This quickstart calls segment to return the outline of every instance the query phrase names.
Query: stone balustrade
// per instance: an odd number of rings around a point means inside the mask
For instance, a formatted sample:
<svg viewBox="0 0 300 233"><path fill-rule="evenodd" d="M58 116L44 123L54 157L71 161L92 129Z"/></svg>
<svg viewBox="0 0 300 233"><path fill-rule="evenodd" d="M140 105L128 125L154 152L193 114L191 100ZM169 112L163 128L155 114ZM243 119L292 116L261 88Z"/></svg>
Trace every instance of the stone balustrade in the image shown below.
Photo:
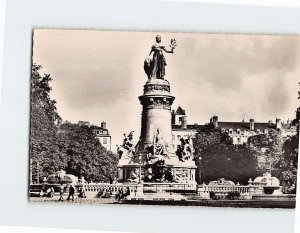
<svg viewBox="0 0 300 233"><path fill-rule="evenodd" d="M195 183L160 183L150 182L148 183L143 183L143 192L146 193L154 193L171 192L190 193L194 192L195 193L197 189L197 184Z"/></svg>
<svg viewBox="0 0 300 233"><path fill-rule="evenodd" d="M204 185L198 185L197 191L200 196L207 198L211 198L209 193L214 193L216 199L225 199L228 197L229 193L239 193L239 196L236 198L243 199L252 199L252 196L258 187L251 185L244 186L242 185L208 185L202 184Z"/></svg>
<svg viewBox="0 0 300 233"><path fill-rule="evenodd" d="M86 184L82 185L85 191L87 196L94 196L98 194L100 192L106 190L104 191L108 191L112 193L116 193L117 191L121 189L125 190L125 189L129 188L130 192L131 193L136 192L136 191L140 185L136 183L120 183L114 184L104 183L100 183L98 184Z"/></svg>
<svg viewBox="0 0 300 233"><path fill-rule="evenodd" d="M144 193L153 193L174 192L191 193L195 193L197 189L197 185L193 183L192 184L188 183L140 183L142 184L134 183L119 183L115 184L103 183L100 183L96 184L88 184L80 185L85 189L86 195L92 197L96 197L97 194L102 191L108 191L112 193L116 193L117 191L121 189L125 190L125 189L129 188L131 194L137 193L135 192Z"/></svg>
<svg viewBox="0 0 300 233"><path fill-rule="evenodd" d="M204 192L228 192L226 193L231 192L248 193L249 191L249 186L243 186L233 185L235 186L229 185L202 185L204 189Z"/></svg>

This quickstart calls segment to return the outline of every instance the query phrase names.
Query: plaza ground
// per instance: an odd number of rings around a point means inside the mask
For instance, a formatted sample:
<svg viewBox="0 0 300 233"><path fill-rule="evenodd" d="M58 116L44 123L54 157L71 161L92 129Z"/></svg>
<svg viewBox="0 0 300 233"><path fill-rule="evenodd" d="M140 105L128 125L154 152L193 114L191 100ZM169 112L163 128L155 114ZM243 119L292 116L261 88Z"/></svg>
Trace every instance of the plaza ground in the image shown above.
<svg viewBox="0 0 300 233"><path fill-rule="evenodd" d="M177 200L170 198L166 199L154 200L139 198L135 198L128 200L124 199L118 202L114 197L108 198L80 198L76 197L74 202L65 200L62 202L57 200L60 198L56 196L52 198L42 197L31 197L28 199L32 202L38 203L42 202L62 204L123 204L146 205L160 205L183 206L196 206L219 207L223 207L246 208L284 208L291 209L295 208L295 200Z"/></svg>

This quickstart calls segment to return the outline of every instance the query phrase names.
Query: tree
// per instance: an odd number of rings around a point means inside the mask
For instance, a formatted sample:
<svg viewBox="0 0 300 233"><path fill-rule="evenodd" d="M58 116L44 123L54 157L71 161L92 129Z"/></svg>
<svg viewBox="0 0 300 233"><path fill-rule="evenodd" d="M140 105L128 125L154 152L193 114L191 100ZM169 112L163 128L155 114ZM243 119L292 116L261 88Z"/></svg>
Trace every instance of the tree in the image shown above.
<svg viewBox="0 0 300 233"><path fill-rule="evenodd" d="M297 170L298 162L299 134L297 134L287 139L283 144L283 154L279 161L278 162L274 167L275 170L278 171L278 177L282 182L282 184L287 192L297 193L296 192Z"/></svg>
<svg viewBox="0 0 300 233"><path fill-rule="evenodd" d="M66 169L67 172L75 175L80 177L81 176L85 177L85 179L89 181L104 182L111 182L116 175L118 158L116 154L114 154L110 151L108 151L101 145L99 141L95 136L91 129L87 126L80 126L77 124L65 123L60 125L59 129L59 133L62 143L61 142L63 152L68 159Z"/></svg>
<svg viewBox="0 0 300 233"><path fill-rule="evenodd" d="M51 174L63 168L69 173L78 176L82 176L89 181L104 182L112 181L116 175L117 167L117 156L103 147L93 133L89 127L76 124L66 123L61 123L61 118L57 112L56 101L50 98L51 87L49 85L52 79L50 74L40 75L41 66L34 64L32 67L32 77L31 84L32 88L31 99L30 141L30 158L32 162L32 166L33 180L37 180L41 181L42 177L46 177Z"/></svg>
<svg viewBox="0 0 300 233"><path fill-rule="evenodd" d="M33 166L33 179L36 180L37 178L38 169L40 174L39 179L40 179L44 176L46 176L54 170L44 168L49 167L44 165L48 160L50 161L52 156L58 153L57 148L53 144L56 135L57 125L61 120L56 108L56 101L51 99L49 94L51 90L49 83L52 79L50 75L48 74L41 76L39 72L42 67L39 65L33 64L32 68L31 87L31 107L30 130L30 156Z"/></svg>
<svg viewBox="0 0 300 233"><path fill-rule="evenodd" d="M249 178L253 178L259 175L260 171L257 167L257 160L255 151L245 145L232 145L232 139L224 132L222 132L220 128L214 128L208 125L197 133L193 141L195 149L195 157L197 166L198 178L199 183L199 174L201 171L201 182L207 182L221 178L223 178L237 182L247 184Z"/></svg>
<svg viewBox="0 0 300 233"><path fill-rule="evenodd" d="M294 189L296 184L298 151L298 134L287 138L283 138L281 132L278 130L271 130L268 134L264 134L258 135L251 137L248 141L253 150L255 150L258 156L262 158L264 162L258 164L263 170L270 169L272 176L277 177L280 181L282 186L287 190L292 188Z"/></svg>
<svg viewBox="0 0 300 233"><path fill-rule="evenodd" d="M278 163L282 156L283 152L282 148L283 144L283 140L281 132L278 130L272 129L274 130L269 130L268 134L261 134L253 136L248 138L248 143L251 148L256 151L257 155L260 159L258 166L263 169L269 169L271 165L273 167ZM276 172L276 170L272 170L275 172L274 175Z"/></svg>

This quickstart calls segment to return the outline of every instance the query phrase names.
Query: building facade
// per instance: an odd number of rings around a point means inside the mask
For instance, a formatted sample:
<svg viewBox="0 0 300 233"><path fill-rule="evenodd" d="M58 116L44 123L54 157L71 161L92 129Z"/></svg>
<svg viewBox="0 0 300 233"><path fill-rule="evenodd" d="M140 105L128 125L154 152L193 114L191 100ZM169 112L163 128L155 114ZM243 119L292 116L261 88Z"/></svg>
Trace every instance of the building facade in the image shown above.
<svg viewBox="0 0 300 233"><path fill-rule="evenodd" d="M231 122L219 121L217 116L213 116L210 120L209 124L216 128L220 128L222 131L227 133L232 139L233 144L238 145L246 144L248 142L248 138L254 136L262 134L268 134L273 130L280 131L282 137L285 138L290 137L297 134L297 127L289 120L285 123L280 120L277 117L274 124L271 120L267 122L257 122L253 119L251 119L247 122L243 120L239 122ZM180 139L189 135L194 136L200 130L204 127L204 125L194 124L187 124L187 118L185 110L179 106L176 111L174 109L172 112L172 131L173 141L175 145L180 145Z"/></svg>
<svg viewBox="0 0 300 233"><path fill-rule="evenodd" d="M194 137L199 130L203 127L203 125L193 124L187 124L187 117L185 111L185 109L184 111L180 105L175 112L175 110L172 111L172 131L173 143L175 147L176 147L182 144L181 143L180 139L182 138L185 138L190 136Z"/></svg>
<svg viewBox="0 0 300 233"><path fill-rule="evenodd" d="M92 125L87 121L80 121L77 123L81 126L86 126L90 127L90 128L95 135L95 136L99 141L103 147L104 147L108 150L111 150L111 137L108 130L106 126L106 122L101 122L101 126Z"/></svg>

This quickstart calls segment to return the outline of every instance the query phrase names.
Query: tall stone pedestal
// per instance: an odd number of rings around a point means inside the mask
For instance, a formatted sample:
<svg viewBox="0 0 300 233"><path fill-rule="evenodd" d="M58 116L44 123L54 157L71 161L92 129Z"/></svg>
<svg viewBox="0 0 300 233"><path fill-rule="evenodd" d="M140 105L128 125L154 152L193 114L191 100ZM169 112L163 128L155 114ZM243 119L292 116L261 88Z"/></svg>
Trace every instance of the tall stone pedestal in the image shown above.
<svg viewBox="0 0 300 233"><path fill-rule="evenodd" d="M171 95L169 81L162 79L149 79L144 86L144 90L143 95L139 97L140 102L142 106L141 129L141 134L138 142L136 146L134 154L125 155L119 160L118 169L118 180L121 182L131 181L132 182L138 182L142 181L149 182L165 182L188 183L195 183L195 163L192 159L182 161L177 154L173 144L172 135L171 112L171 106L175 98L175 97Z"/></svg>

